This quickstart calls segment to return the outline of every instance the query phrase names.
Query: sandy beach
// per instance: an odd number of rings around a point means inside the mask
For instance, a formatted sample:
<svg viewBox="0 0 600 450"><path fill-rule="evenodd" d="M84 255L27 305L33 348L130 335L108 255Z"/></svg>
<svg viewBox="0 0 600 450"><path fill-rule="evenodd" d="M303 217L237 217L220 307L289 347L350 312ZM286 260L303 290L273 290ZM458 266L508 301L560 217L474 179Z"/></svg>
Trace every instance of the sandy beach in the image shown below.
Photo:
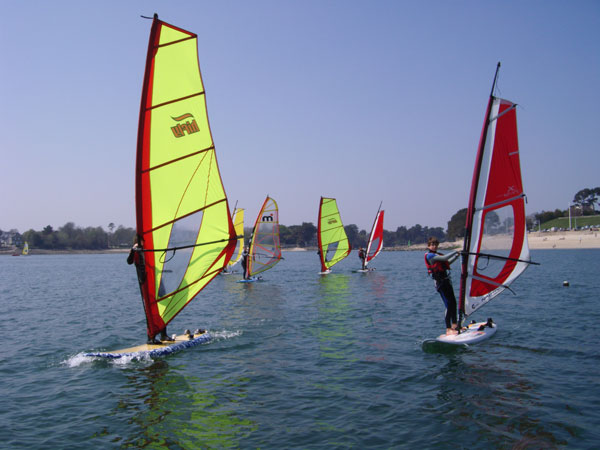
<svg viewBox="0 0 600 450"><path fill-rule="evenodd" d="M600 231L562 231L550 232L534 232L528 234L528 241L530 249L589 249L600 248ZM462 247L463 241L461 240L450 243L441 243L439 247L449 249Z"/></svg>
<svg viewBox="0 0 600 450"><path fill-rule="evenodd" d="M561 231L553 232L540 232L530 233L528 238L530 249L562 249L595 248L600 248L600 231Z"/></svg>

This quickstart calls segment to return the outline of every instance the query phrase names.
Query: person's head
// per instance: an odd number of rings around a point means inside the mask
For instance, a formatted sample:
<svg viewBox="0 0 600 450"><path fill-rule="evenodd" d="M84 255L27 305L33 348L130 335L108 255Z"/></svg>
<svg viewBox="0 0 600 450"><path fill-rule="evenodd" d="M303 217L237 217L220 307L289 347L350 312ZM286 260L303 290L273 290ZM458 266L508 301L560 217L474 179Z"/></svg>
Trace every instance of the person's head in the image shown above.
<svg viewBox="0 0 600 450"><path fill-rule="evenodd" d="M435 237L430 237L428 240L428 242L427 247L432 250L436 250L439 245L439 242L437 238Z"/></svg>

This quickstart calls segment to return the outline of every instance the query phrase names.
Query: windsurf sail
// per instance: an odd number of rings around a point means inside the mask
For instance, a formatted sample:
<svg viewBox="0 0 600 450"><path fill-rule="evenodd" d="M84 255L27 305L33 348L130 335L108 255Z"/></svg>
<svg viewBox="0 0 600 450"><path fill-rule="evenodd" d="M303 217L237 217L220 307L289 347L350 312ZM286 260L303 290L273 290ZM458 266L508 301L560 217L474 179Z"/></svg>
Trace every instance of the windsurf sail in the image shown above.
<svg viewBox="0 0 600 450"><path fill-rule="evenodd" d="M215 150L208 120L204 88L199 66L197 50L197 35L164 22L154 15L149 41L141 101L136 162L136 210L137 244L142 250L137 252L136 264L147 321L147 332L150 340L158 333L227 265L235 248L237 240L217 162Z"/></svg>
<svg viewBox="0 0 600 450"><path fill-rule="evenodd" d="M257 217L253 230L249 252L248 263L248 275L252 277L273 267L280 261L282 256L281 252L279 228L278 207L274 199L267 196Z"/></svg>
<svg viewBox="0 0 600 450"><path fill-rule="evenodd" d="M493 96L500 63L498 64L488 104L475 164L466 221L466 230L463 250L459 304L460 317L469 315L501 293L531 264L527 237L525 207L526 199L523 188L521 175L517 129L516 104Z"/></svg>
<svg viewBox="0 0 600 450"><path fill-rule="evenodd" d="M237 236L237 240L235 249L232 257L228 264L228 267L231 268L241 260L242 253L244 248L244 209L239 209L235 208L232 220L234 225L235 232Z"/></svg>
<svg viewBox="0 0 600 450"><path fill-rule="evenodd" d="M320 201L317 232L318 240L318 249L321 262L321 271L326 272L339 262L348 256L351 250L351 247L344 228L338 208L336 199L321 197Z"/></svg>
<svg viewBox="0 0 600 450"><path fill-rule="evenodd" d="M24 244L22 251L22 255L27 256L29 252L29 248L27 240Z"/></svg>
<svg viewBox="0 0 600 450"><path fill-rule="evenodd" d="M381 204L376 215L369 238L366 251L365 266L379 254L383 246L383 230L384 210L381 210Z"/></svg>

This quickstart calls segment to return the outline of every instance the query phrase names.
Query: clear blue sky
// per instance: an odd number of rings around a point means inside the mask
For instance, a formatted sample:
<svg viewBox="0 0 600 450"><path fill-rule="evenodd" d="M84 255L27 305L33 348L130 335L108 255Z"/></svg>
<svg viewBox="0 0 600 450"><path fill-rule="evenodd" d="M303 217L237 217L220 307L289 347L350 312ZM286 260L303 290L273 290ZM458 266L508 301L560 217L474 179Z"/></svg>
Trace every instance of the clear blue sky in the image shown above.
<svg viewBox="0 0 600 450"><path fill-rule="evenodd" d="M498 94L521 105L518 112L521 160L529 213L567 207L577 190L600 186L600 151L597 134L600 123L600 3L596 1L372 1L368 0L236 1L18 1L0 0L3 21L0 30L0 154L2 167L0 229L39 230L50 223L55 229L70 221L79 226L106 226L111 222L134 227L134 162L142 79L151 21L139 18L157 12L162 20L199 34L199 59L207 93L208 111L224 185L231 203L247 208L248 222L253 221L267 193L279 202L281 224L315 223L320 195L337 198L344 223L369 229L380 201L386 211L385 229L416 225L445 227L456 210L466 207L475 155L497 60L502 62Z"/></svg>

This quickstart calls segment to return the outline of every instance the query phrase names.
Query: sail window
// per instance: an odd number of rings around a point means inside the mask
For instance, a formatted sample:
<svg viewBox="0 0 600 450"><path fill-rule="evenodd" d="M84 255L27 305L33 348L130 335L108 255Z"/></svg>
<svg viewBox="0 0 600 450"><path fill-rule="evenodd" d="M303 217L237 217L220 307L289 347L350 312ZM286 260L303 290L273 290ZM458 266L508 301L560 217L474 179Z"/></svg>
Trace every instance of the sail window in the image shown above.
<svg viewBox="0 0 600 450"><path fill-rule="evenodd" d="M336 253L338 248L339 242L333 242L328 245L325 256L325 261L328 262L332 260Z"/></svg>
<svg viewBox="0 0 600 450"><path fill-rule="evenodd" d="M484 216L483 233L481 242L480 253L488 254L506 258L510 253L514 239L515 224L514 209L512 205L507 205L497 209L487 211ZM478 256L476 270L480 274L493 279L497 278L506 263L506 260L487 257L483 256Z"/></svg>
<svg viewBox="0 0 600 450"><path fill-rule="evenodd" d="M198 212L174 222L169 239L168 249L173 249L165 252L161 258L164 264L158 294L159 298L164 296L178 289L182 283L193 252L194 251L198 233L202 222L203 212ZM180 247L190 247L188 248L178 248Z"/></svg>

